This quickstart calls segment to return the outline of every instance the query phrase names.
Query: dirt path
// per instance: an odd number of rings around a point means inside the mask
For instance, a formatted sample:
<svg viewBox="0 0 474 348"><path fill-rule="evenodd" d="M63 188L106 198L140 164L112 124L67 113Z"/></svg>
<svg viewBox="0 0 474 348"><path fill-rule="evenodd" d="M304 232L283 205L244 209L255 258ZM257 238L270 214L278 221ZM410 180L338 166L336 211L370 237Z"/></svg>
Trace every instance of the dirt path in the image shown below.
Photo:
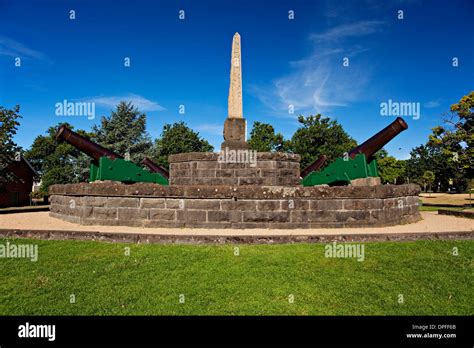
<svg viewBox="0 0 474 348"><path fill-rule="evenodd" d="M329 228L307 229L204 229L180 228L175 229L165 228L150 228L115 226L83 226L50 217L48 212L35 212L31 213L21 213L0 215L0 229L37 230L91 231L123 233L141 233L174 235L178 234L183 235L219 235L230 236L234 235L238 236L249 235L325 235L348 234L393 233L422 233L445 232L474 231L474 221L471 219L440 215L435 212L421 212L423 220L412 224L384 227L328 229Z"/></svg>
<svg viewBox="0 0 474 348"><path fill-rule="evenodd" d="M439 204L456 205L464 205L469 204L469 194L458 194L436 193L430 193L432 194L425 193L421 193L420 197L423 203ZM474 194L472 194L472 203L474 207Z"/></svg>

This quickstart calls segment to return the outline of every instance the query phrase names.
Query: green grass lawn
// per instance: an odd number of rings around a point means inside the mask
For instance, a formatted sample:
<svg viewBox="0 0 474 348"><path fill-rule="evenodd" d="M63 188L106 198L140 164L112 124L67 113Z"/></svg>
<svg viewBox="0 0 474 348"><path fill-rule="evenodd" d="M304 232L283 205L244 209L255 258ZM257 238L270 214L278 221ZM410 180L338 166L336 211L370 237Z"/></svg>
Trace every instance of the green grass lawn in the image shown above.
<svg viewBox="0 0 474 348"><path fill-rule="evenodd" d="M324 257L324 244L246 245L144 245L82 241L47 241L20 239L9 239L10 243L38 243L39 257L37 263L26 259L0 258L0 315L265 315L474 315L473 270L474 241L432 241L365 243L365 260L328 258ZM131 256L125 256L124 247L130 247ZM70 294L75 294L76 303L70 304ZM240 256L234 256L234 247L239 247ZM459 256L453 256L453 247L458 248ZM180 294L184 294L184 303L180 303ZM289 302L290 295L294 295L294 303ZM0 239L0 244L6 244L6 239ZM401 294L404 302L398 302Z"/></svg>
<svg viewBox="0 0 474 348"><path fill-rule="evenodd" d="M448 206L433 206L421 205L423 206L419 206L419 211L437 211L441 209L446 210L464 210L465 208L456 207Z"/></svg>

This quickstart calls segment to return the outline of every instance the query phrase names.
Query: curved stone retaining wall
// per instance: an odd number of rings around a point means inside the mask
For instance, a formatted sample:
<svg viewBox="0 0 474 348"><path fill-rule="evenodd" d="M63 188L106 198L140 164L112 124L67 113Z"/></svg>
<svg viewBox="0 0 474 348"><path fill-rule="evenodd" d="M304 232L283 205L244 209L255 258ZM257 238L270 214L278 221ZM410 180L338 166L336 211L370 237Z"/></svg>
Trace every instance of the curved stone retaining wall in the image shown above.
<svg viewBox="0 0 474 348"><path fill-rule="evenodd" d="M129 185L118 183L97 182L65 185L54 185L50 187L51 216L77 223L91 225L112 225L158 227L227 228L299 228L384 226L419 221L418 202L419 187L415 185L395 185L324 187L291 187L221 186L217 187L203 186L163 186L145 183Z"/></svg>

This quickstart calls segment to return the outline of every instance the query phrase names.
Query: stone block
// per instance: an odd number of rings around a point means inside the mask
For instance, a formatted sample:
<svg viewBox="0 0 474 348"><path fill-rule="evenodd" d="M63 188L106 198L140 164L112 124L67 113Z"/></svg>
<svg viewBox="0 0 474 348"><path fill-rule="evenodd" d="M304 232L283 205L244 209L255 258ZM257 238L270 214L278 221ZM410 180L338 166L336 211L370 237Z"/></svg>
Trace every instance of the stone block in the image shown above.
<svg viewBox="0 0 474 348"><path fill-rule="evenodd" d="M286 200L282 200L281 202L281 206L282 210L309 210L309 202L308 200L294 199L288 199ZM290 203L291 200L291 205Z"/></svg>
<svg viewBox="0 0 474 348"><path fill-rule="evenodd" d="M266 201L262 200L257 202L257 210L260 211L268 211L281 210L281 204L280 200L272 200Z"/></svg>
<svg viewBox="0 0 474 348"><path fill-rule="evenodd" d="M256 201L248 200L239 200L235 201L233 200L229 200L227 201L225 200L221 202L221 210L226 211L234 210L243 211L256 211Z"/></svg>
<svg viewBox="0 0 474 348"><path fill-rule="evenodd" d="M157 220L172 221L176 219L176 212L175 210L167 209L150 209L149 214L149 219L152 220Z"/></svg>
<svg viewBox="0 0 474 348"><path fill-rule="evenodd" d="M246 178L242 177L239 177L238 185L262 185L264 181L263 178L255 177Z"/></svg>
<svg viewBox="0 0 474 348"><path fill-rule="evenodd" d="M93 210L93 215L94 219L105 219L107 220L112 219L116 219L117 217L118 211L117 213L117 208L101 207L94 207Z"/></svg>
<svg viewBox="0 0 474 348"><path fill-rule="evenodd" d="M346 210L365 210L378 209L382 209L383 205L383 201L380 199L346 199L348 200L343 200L343 209Z"/></svg>
<svg viewBox="0 0 474 348"><path fill-rule="evenodd" d="M289 216L288 212L243 212L243 222L287 222L288 220L288 216Z"/></svg>
<svg viewBox="0 0 474 348"><path fill-rule="evenodd" d="M180 178L187 177L191 177L192 170L174 170L172 173L173 178Z"/></svg>
<svg viewBox="0 0 474 348"><path fill-rule="evenodd" d="M186 209L203 210L219 210L220 208L220 200L217 199L213 200L204 200L198 199L200 200L196 200L190 199L192 200L186 200L185 207L186 205Z"/></svg>
<svg viewBox="0 0 474 348"><path fill-rule="evenodd" d="M183 199L166 199L165 201L165 205L166 209L184 209L186 205L186 201Z"/></svg>
<svg viewBox="0 0 474 348"><path fill-rule="evenodd" d="M311 200L310 203L310 210L342 210L343 208L343 200Z"/></svg>
<svg viewBox="0 0 474 348"><path fill-rule="evenodd" d="M257 165L255 166L261 169L275 169L276 167L276 162L274 161L266 160L262 160L264 161L257 160Z"/></svg>
<svg viewBox="0 0 474 348"><path fill-rule="evenodd" d="M165 200L162 198L141 198L140 201L140 208L144 209L151 208L161 208L161 209L165 208Z"/></svg>
<svg viewBox="0 0 474 348"><path fill-rule="evenodd" d="M191 223L206 222L207 220L207 216L206 211L202 210L191 210L187 211L179 210L177 212L177 220L180 221L184 221L187 223L185 224Z"/></svg>
<svg viewBox="0 0 474 348"><path fill-rule="evenodd" d="M148 219L148 215L149 211L148 209L130 208L118 208L118 219L121 220L141 220Z"/></svg>
<svg viewBox="0 0 474 348"><path fill-rule="evenodd" d="M285 162L287 166L288 170L289 169L297 170L299 173L300 169L300 163L298 162Z"/></svg>
<svg viewBox="0 0 474 348"><path fill-rule="evenodd" d="M246 164L245 163L241 163L223 162L219 162L219 165L220 169L244 169L246 168Z"/></svg>
<svg viewBox="0 0 474 348"><path fill-rule="evenodd" d="M93 218L93 207L88 206L84 206L86 207L83 207L82 217L85 218Z"/></svg>
<svg viewBox="0 0 474 348"><path fill-rule="evenodd" d="M217 177L231 177L235 176L235 174L234 169L217 169L215 175Z"/></svg>
<svg viewBox="0 0 474 348"><path fill-rule="evenodd" d="M296 177L296 176L298 173L299 172L295 169L280 169L279 171L278 169L278 174L276 174L280 177Z"/></svg>
<svg viewBox="0 0 474 348"><path fill-rule="evenodd" d="M84 198L84 202L85 206L96 207L105 207L107 204L107 197L99 197L89 196L85 196Z"/></svg>
<svg viewBox="0 0 474 348"><path fill-rule="evenodd" d="M194 184L205 185L213 186L216 185L223 185L223 178L207 177L195 177L194 180Z"/></svg>
<svg viewBox="0 0 474 348"><path fill-rule="evenodd" d="M197 169L192 171L192 176L196 178L215 178L216 176L216 170L218 169Z"/></svg>
<svg viewBox="0 0 474 348"><path fill-rule="evenodd" d="M235 176L241 178L245 177L248 178L253 178L258 176L257 170L255 169L236 169L235 172Z"/></svg>
<svg viewBox="0 0 474 348"><path fill-rule="evenodd" d="M341 222L360 221L368 221L370 218L370 211L359 211L356 210L352 211L343 211L335 212L336 216L336 220L337 222Z"/></svg>
<svg viewBox="0 0 474 348"><path fill-rule="evenodd" d="M263 177L276 177L276 172L273 170L261 170L261 172L260 176Z"/></svg>
<svg viewBox="0 0 474 348"><path fill-rule="evenodd" d="M107 207L135 207L135 208L139 207L139 198L131 198L113 197L109 197L107 200Z"/></svg>
<svg viewBox="0 0 474 348"><path fill-rule="evenodd" d="M242 222L242 213L238 211L208 211L207 213L209 223L210 222L219 222L223 221L230 222Z"/></svg>
<svg viewBox="0 0 474 348"><path fill-rule="evenodd" d="M197 169L200 170L215 170L219 168L219 162L217 161L199 161L201 162L197 162Z"/></svg>

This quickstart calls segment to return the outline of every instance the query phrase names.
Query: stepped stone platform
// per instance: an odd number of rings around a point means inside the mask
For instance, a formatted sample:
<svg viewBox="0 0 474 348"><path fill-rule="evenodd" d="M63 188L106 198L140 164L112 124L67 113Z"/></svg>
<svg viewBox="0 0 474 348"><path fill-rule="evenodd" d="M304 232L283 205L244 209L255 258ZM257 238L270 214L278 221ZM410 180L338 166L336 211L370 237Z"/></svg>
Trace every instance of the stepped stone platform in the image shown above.
<svg viewBox="0 0 474 348"><path fill-rule="evenodd" d="M163 186L149 183L127 184L112 182L94 182L77 184L55 185L50 187L51 216L84 225L96 225L158 227L225 228L283 228L290 229L331 227L329 228L384 226L416 222L421 218L418 209L419 185L412 185L340 186L336 187L320 186L309 187L295 186L239 186L177 185Z"/></svg>

